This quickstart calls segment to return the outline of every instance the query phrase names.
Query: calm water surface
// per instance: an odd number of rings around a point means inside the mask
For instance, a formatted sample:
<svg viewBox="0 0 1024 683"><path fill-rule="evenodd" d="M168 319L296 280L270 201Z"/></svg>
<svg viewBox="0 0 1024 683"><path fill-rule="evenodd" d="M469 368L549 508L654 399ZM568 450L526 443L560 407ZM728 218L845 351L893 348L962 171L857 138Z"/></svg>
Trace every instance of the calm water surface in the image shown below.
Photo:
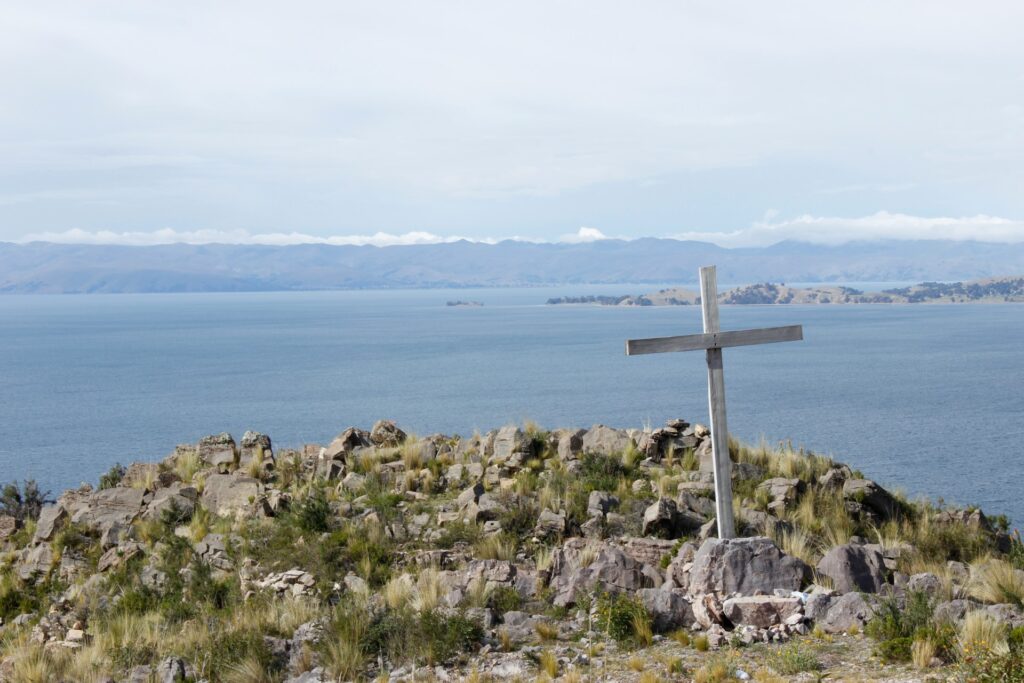
<svg viewBox="0 0 1024 683"><path fill-rule="evenodd" d="M193 442L207 433L253 429L269 433L279 447L326 441L350 424L366 427L387 416L414 433L469 433L531 418L549 427L605 423L617 426L658 425L672 416L706 422L706 372L702 353L625 357L624 339L699 332L701 315L696 308L620 308L541 305L551 295L631 291L619 286L549 289L88 296L25 296L0 298L0 480L36 478L55 491L95 479L115 461L162 458L178 443ZM725 350L730 431L744 439L790 440L849 462L883 484L1009 514L1024 523L1024 421L1024 305L723 307L723 329L803 323L804 342ZM483 308L447 308L447 299L481 300Z"/></svg>

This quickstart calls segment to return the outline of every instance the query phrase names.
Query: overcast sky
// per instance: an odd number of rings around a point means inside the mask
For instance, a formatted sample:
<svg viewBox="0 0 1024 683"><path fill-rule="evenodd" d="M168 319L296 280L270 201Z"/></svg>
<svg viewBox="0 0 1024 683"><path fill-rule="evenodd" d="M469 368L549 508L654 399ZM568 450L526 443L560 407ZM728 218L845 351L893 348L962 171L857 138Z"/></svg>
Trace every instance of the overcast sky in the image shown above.
<svg viewBox="0 0 1024 683"><path fill-rule="evenodd" d="M3 1L0 10L0 240L152 243L174 241L397 243L459 238L555 240L664 236L706 239L730 246L800 239L835 243L858 237L949 237L1024 242L1024 3L1014 2L551 2L190 2Z"/></svg>

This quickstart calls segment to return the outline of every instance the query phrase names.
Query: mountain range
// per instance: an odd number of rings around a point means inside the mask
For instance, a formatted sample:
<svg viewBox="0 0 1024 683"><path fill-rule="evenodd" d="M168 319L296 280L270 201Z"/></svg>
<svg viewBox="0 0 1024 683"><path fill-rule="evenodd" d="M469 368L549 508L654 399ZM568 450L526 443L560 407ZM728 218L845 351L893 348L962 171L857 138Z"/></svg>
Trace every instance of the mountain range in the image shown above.
<svg viewBox="0 0 1024 683"><path fill-rule="evenodd" d="M717 264L719 282L909 282L969 280L1024 272L1024 244L1001 244L966 241L878 241L829 246L787 241L766 247L726 248L704 242L646 238L633 240L603 240L578 244L505 241L494 244L464 241L410 246L339 246L315 244L276 246L222 244L139 246L81 245L46 243L0 243L0 293L100 293L312 290L383 288L441 288L603 284L695 283L699 266Z"/></svg>

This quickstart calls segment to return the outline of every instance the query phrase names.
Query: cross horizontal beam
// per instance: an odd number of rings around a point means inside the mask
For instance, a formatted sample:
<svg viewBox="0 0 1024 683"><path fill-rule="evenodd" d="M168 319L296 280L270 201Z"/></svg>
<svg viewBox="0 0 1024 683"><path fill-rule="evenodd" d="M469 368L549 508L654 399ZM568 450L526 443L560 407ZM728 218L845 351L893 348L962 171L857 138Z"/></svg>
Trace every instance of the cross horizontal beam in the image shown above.
<svg viewBox="0 0 1024 683"><path fill-rule="evenodd" d="M718 332L678 336L632 340L626 341L626 355L639 355L656 353L701 350L802 340L802 325L789 326Z"/></svg>

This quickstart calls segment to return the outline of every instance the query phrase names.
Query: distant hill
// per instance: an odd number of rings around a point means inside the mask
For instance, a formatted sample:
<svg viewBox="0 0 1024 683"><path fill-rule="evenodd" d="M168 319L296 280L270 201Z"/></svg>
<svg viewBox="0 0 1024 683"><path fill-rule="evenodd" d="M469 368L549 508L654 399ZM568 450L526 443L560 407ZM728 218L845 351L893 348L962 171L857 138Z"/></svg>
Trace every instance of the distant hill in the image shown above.
<svg viewBox="0 0 1024 683"><path fill-rule="evenodd" d="M719 293L718 299L721 304L744 305L805 304L921 303L1024 302L1024 277L1017 276L949 283L927 282L907 287L868 292L845 286L790 287L783 284L763 283L739 287ZM695 305L701 303L698 291L680 288L669 288L641 295L561 297L549 299L547 304L587 304L631 306Z"/></svg>
<svg viewBox="0 0 1024 683"><path fill-rule="evenodd" d="M462 241L442 244L386 247L309 245L285 246L227 245L172 245L141 247L39 243L20 244L0 243L0 293L85 293L310 290L428 287L491 287L586 284L694 283L699 266L717 264L720 282L753 282L962 281L1024 272L1024 244L935 241L892 241L823 246L786 241L769 247L726 249L709 243L650 238L628 241L608 240L579 244L543 244L511 241L489 244Z"/></svg>

